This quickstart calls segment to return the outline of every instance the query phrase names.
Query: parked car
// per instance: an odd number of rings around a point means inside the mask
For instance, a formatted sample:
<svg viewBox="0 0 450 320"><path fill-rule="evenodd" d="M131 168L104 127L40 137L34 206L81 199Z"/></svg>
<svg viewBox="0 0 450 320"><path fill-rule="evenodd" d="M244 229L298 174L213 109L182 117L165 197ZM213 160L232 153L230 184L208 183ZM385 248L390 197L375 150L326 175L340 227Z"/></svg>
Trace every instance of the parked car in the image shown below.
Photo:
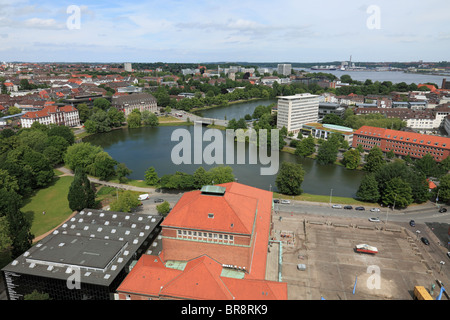
<svg viewBox="0 0 450 320"><path fill-rule="evenodd" d="M285 199L281 200L281 204L290 204L290 200L283 200Z"/></svg>
<svg viewBox="0 0 450 320"><path fill-rule="evenodd" d="M138 199L140 200L140 201L149 199L149 194L141 194L143 195L139 195Z"/></svg>
<svg viewBox="0 0 450 320"><path fill-rule="evenodd" d="M275 199L274 198L273 203L280 203L280 200L279 199Z"/></svg>
<svg viewBox="0 0 450 320"><path fill-rule="evenodd" d="M447 252L447 255L450 259L450 252Z"/></svg>
<svg viewBox="0 0 450 320"><path fill-rule="evenodd" d="M353 208L353 207L349 205L345 205L347 206L344 206L344 209L348 210L352 210Z"/></svg>
<svg viewBox="0 0 450 320"><path fill-rule="evenodd" d="M430 244L429 241L426 237L422 237L421 240L425 245L429 245Z"/></svg>
<svg viewBox="0 0 450 320"><path fill-rule="evenodd" d="M380 212L380 209L378 208L373 208L369 210L372 212Z"/></svg>
<svg viewBox="0 0 450 320"><path fill-rule="evenodd" d="M157 198L159 199L155 199L154 202L157 203L161 203L165 201L163 199Z"/></svg>
<svg viewBox="0 0 450 320"><path fill-rule="evenodd" d="M366 209L364 207L360 206L361 207L356 207L355 210L363 211Z"/></svg>
<svg viewBox="0 0 450 320"><path fill-rule="evenodd" d="M440 213L447 212L447 209L443 207L439 209L439 211Z"/></svg>
<svg viewBox="0 0 450 320"><path fill-rule="evenodd" d="M332 208L338 209L342 209L342 206L340 205L332 205Z"/></svg>
<svg viewBox="0 0 450 320"><path fill-rule="evenodd" d="M369 221L372 222L380 222L380 219L378 218L369 218Z"/></svg>
<svg viewBox="0 0 450 320"><path fill-rule="evenodd" d="M415 221L413 220L412 219L409 223L411 227L415 227Z"/></svg>

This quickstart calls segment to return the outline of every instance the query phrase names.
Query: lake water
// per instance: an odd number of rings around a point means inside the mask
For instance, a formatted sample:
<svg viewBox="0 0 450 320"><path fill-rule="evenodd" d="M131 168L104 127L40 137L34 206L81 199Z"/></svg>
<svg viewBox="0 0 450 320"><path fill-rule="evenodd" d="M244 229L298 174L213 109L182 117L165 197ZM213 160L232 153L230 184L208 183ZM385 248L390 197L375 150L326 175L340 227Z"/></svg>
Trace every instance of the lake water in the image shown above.
<svg viewBox="0 0 450 320"><path fill-rule="evenodd" d="M110 132L87 137L84 141L100 146L115 159L126 164L133 172L129 177L133 179L143 179L145 171L151 166L155 167L159 177L165 174L170 174L180 171L192 174L200 165L188 164L175 165L171 158L172 149L180 142L171 140L172 131L182 128L189 130L193 138L194 126L172 126L154 128L146 127L131 129L115 130ZM304 192L314 194L329 195L333 188L333 196L354 197L364 173L360 171L348 170L341 166L331 165L320 165L312 159L301 159L294 155L284 152L279 152L279 163L286 161L290 162L301 163L305 172L305 176L302 188ZM260 168L269 165L248 164L248 153L251 148L247 148L246 164L225 164L233 168L233 172L238 182L263 189L276 191L275 183L276 175L265 176L260 174ZM201 165L207 170L213 166ZM204 141L203 148L211 143ZM204 130L218 130L202 128ZM224 163L226 154L224 150ZM224 131L219 131L224 135Z"/></svg>
<svg viewBox="0 0 450 320"><path fill-rule="evenodd" d="M172 149L180 142L170 140L174 130L182 128L188 130L193 136L193 126L180 127L174 126L172 127L159 127L153 128L147 127L132 129L115 130L111 132L88 137L83 140L95 145L99 145L115 159L126 164L133 172L129 177L133 179L143 179L144 174L148 167L153 166L160 177L165 174L171 174L177 171L192 173L201 165L187 164L175 165L171 158ZM348 170L341 166L331 165L320 165L312 159L301 159L294 155L284 152L279 152L280 164L284 161L301 163L305 171L305 177L302 187L304 192L314 194L329 195L332 189L333 196L354 197L364 173L360 171ZM348 73L355 80L364 81L368 79L375 81L392 81L393 83L406 82L407 84L414 83L435 82L440 88L443 76L422 75L399 72L343 71L328 71L338 77ZM230 165L236 178L242 183L263 189L276 191L275 183L276 175L266 176L260 174L261 165L241 164L224 164ZM247 114L252 114L257 105L268 105L278 100L260 100L237 104L205 110L201 112L204 117L223 119L241 119ZM205 169L209 170L212 166L202 165ZM211 142L203 142L203 147L207 146Z"/></svg>
<svg viewBox="0 0 450 320"><path fill-rule="evenodd" d="M408 84L414 83L416 84L425 83L429 82L437 84L440 89L441 87L443 78L450 80L450 76L428 75L424 74L420 74L408 73L397 71L344 71L338 70L326 71L312 70L305 68L306 69L298 68L294 68L296 69L303 70L316 73L319 72L329 73L334 75L339 78L343 75L349 75L353 80L362 81L369 79L373 81L379 81L381 82L386 81L390 81L393 83L397 83L404 82Z"/></svg>
<svg viewBox="0 0 450 320"><path fill-rule="evenodd" d="M197 112L195 113L204 117L209 118L221 119L224 120L226 116L227 121L228 120L234 119L238 120L248 114L252 115L254 111L257 106L262 105L266 106L273 103L277 103L277 99L269 99L265 100L257 100L248 102L231 104L231 105L223 107L217 107Z"/></svg>

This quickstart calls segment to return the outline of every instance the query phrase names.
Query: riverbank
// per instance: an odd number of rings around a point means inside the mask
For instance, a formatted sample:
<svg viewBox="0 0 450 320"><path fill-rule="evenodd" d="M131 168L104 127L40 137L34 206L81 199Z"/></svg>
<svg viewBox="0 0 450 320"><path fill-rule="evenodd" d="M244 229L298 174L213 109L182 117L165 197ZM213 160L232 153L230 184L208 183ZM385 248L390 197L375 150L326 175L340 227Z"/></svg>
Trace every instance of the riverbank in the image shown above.
<svg viewBox="0 0 450 320"><path fill-rule="evenodd" d="M239 100L228 102L229 103L225 106L221 105L214 105L206 106L198 108L193 108L188 112L192 113L208 110L221 107L228 107L226 106L237 104L251 102L263 100L270 100L270 98L253 98L244 100Z"/></svg>

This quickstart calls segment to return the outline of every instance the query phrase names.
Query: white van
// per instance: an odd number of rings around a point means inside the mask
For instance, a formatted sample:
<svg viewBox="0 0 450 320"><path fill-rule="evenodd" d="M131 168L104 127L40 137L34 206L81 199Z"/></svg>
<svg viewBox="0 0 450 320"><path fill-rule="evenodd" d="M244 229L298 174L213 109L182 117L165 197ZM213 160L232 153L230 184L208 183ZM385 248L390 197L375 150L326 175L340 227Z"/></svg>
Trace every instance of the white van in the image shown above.
<svg viewBox="0 0 450 320"><path fill-rule="evenodd" d="M139 199L140 201L149 199L149 194L141 194L143 195L139 195L138 201Z"/></svg>

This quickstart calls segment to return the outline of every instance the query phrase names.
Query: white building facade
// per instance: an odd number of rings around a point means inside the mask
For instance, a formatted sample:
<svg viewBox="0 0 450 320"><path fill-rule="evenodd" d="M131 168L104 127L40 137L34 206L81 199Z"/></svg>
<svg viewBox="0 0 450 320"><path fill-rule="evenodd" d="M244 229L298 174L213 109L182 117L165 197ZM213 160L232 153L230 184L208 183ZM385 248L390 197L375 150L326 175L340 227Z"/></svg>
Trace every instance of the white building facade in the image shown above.
<svg viewBox="0 0 450 320"><path fill-rule="evenodd" d="M21 128L30 128L34 122L38 122L45 125L55 124L58 125L63 125L71 127L80 126L80 122L79 113L75 107L68 105L62 107L52 106L46 107L39 111L34 111L28 112L21 117Z"/></svg>
<svg viewBox="0 0 450 320"><path fill-rule="evenodd" d="M279 129L286 127L288 132L298 133L304 124L318 122L319 116L319 96L308 93L303 94L298 94L290 96L282 96L278 97L278 104L277 127Z"/></svg>

